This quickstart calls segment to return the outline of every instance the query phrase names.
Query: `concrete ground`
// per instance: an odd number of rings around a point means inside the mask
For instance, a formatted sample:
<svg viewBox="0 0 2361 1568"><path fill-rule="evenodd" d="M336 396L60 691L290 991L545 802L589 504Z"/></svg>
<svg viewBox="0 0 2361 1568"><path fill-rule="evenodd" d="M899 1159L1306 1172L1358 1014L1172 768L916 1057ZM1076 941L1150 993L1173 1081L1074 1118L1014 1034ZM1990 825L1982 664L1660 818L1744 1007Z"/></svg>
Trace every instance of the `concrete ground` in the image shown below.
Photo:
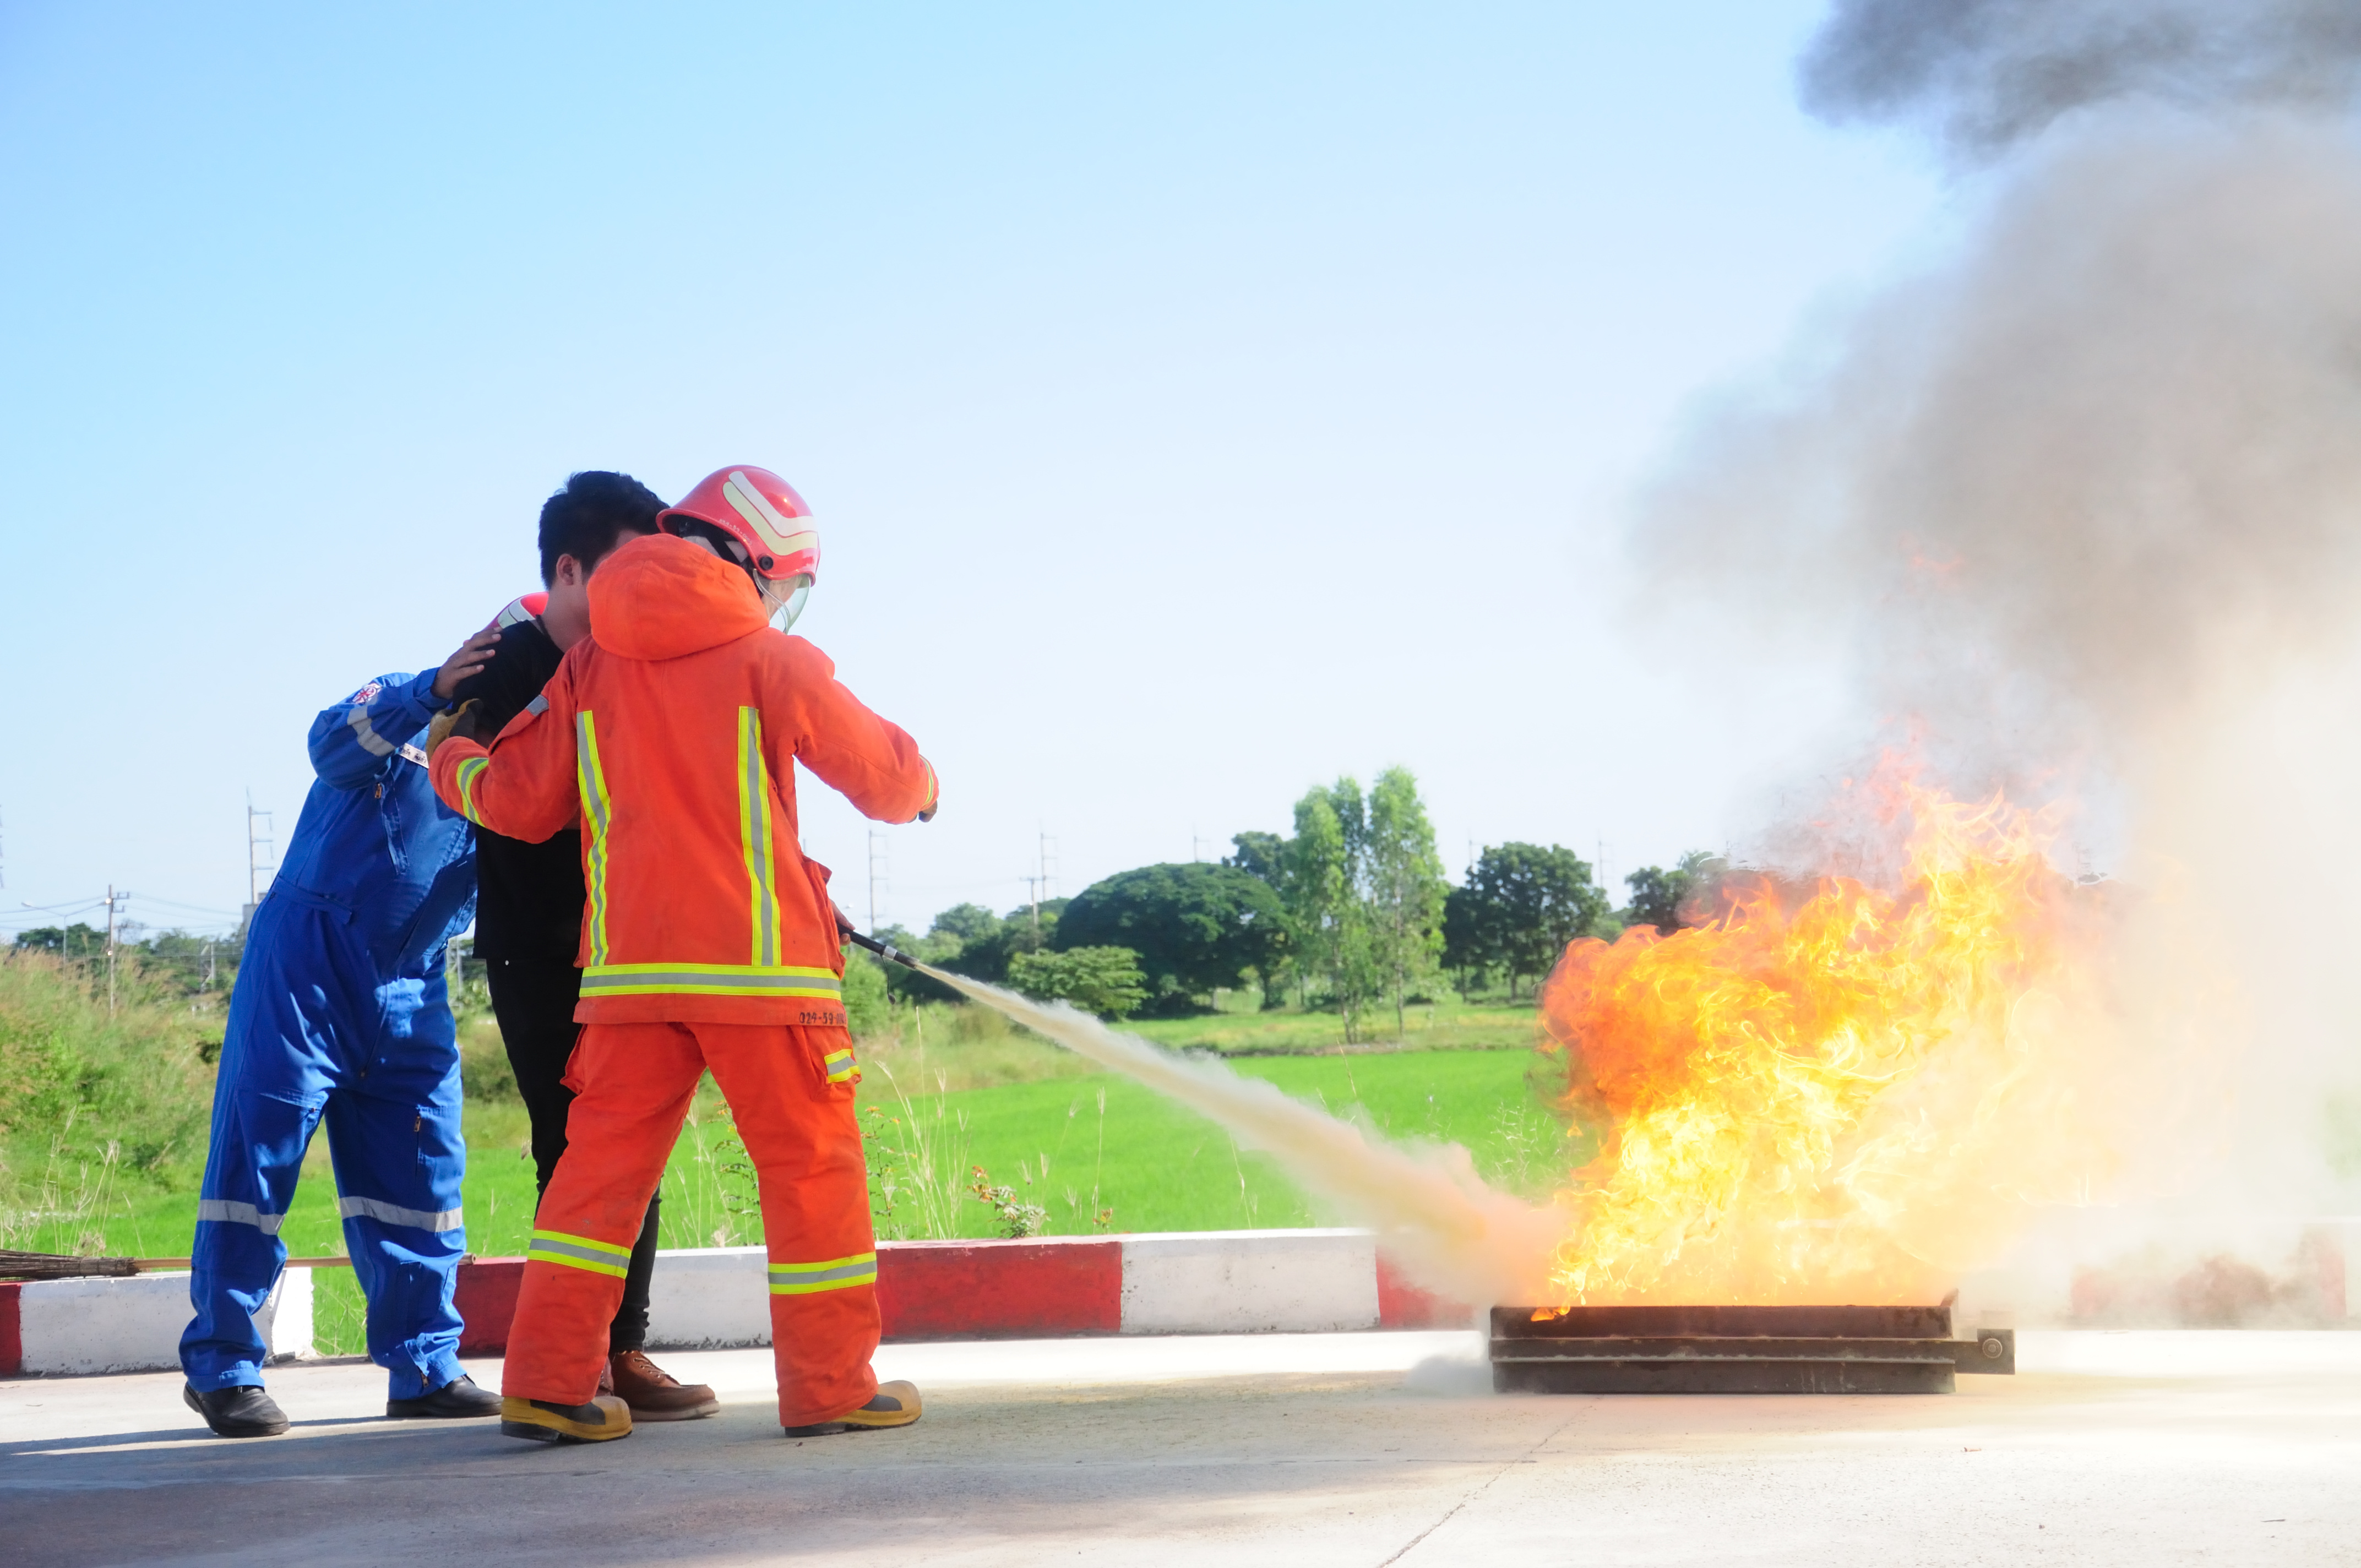
<svg viewBox="0 0 2361 1568"><path fill-rule="evenodd" d="M887 1346L878 1371L920 1382L929 1413L910 1431L791 1442L777 1432L766 1351L664 1354L666 1366L723 1391L719 1418L642 1430L613 1445L546 1447L501 1439L492 1425L383 1422L381 1373L350 1361L279 1369L271 1387L297 1424L286 1438L233 1442L211 1439L181 1405L176 1375L0 1382L0 1558L11 1564L274 1563L955 1563L1484 1564L2341 1563L2361 1563L2361 1333L2023 1333L2018 1376L1963 1378L1953 1397L1492 1397L1474 1334L1397 1333Z"/></svg>

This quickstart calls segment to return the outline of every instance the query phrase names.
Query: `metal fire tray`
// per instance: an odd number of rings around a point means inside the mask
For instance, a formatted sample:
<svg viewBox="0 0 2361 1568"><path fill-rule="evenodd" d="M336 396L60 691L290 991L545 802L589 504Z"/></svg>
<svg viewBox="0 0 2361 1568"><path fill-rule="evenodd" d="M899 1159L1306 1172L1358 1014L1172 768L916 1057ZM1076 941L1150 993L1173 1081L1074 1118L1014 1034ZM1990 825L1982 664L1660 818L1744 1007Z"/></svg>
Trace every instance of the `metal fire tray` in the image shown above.
<svg viewBox="0 0 2361 1568"><path fill-rule="evenodd" d="M2014 1374L2015 1342L2012 1329L1978 1330L1971 1338L1953 1339L1949 1304L1937 1306L1578 1306L1561 1310L1497 1307L1489 1314L1494 1388L1502 1392L1573 1393L1949 1393L1958 1373Z"/></svg>

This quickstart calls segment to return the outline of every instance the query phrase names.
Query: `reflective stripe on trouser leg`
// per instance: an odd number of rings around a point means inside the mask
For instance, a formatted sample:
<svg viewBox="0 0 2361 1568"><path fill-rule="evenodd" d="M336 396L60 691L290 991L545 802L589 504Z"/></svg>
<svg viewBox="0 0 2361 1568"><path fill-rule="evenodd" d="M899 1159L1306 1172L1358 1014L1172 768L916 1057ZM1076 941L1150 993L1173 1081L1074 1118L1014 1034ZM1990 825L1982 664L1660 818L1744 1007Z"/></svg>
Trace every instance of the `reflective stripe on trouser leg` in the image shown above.
<svg viewBox="0 0 2361 1568"><path fill-rule="evenodd" d="M782 1264L773 1261L768 1269L769 1288L774 1295L805 1295L875 1282L877 1264L875 1253L870 1252L851 1256L808 1263Z"/></svg>
<svg viewBox="0 0 2361 1568"><path fill-rule="evenodd" d="M756 1168L773 1282L770 1304L781 1422L792 1426L830 1420L866 1402L877 1387L870 1362L878 1341L879 1321L866 1179L850 1087L829 1083L824 1059L850 1044L844 1030L701 1024L691 1025Z"/></svg>
<svg viewBox="0 0 2361 1568"><path fill-rule="evenodd" d="M610 1328L623 1294L631 1250L705 1065L694 1036L681 1025L654 1023L587 1025L572 1059L572 1074L581 1088L567 1111L567 1145L539 1206L504 1362L502 1390L507 1396L579 1404L592 1398L607 1355Z"/></svg>
<svg viewBox="0 0 2361 1568"><path fill-rule="evenodd" d="M303 1153L320 1113L319 1105L261 1094L231 1077L217 1082L210 1146L197 1208L189 1291L193 1315L179 1344L181 1364L189 1383L202 1390L260 1383L268 1351L254 1314L260 1311L283 1267L286 1251L278 1233L295 1191Z"/></svg>
<svg viewBox="0 0 2361 1568"><path fill-rule="evenodd" d="M555 1265L620 1278L627 1275L631 1248L555 1231L534 1230L527 1252L528 1259L544 1261Z"/></svg>
<svg viewBox="0 0 2361 1568"><path fill-rule="evenodd" d="M457 1267L467 1248L461 1203L466 1153L460 1125L457 1049L413 1037L409 1055L412 1065L430 1069L438 1053L445 1058L440 1077L381 1082L379 1074L335 1092L325 1110L326 1131L336 1176L344 1234L357 1282L367 1301L367 1349L371 1360L388 1371L388 1398L416 1398L462 1375L457 1350L463 1324L454 1300Z"/></svg>

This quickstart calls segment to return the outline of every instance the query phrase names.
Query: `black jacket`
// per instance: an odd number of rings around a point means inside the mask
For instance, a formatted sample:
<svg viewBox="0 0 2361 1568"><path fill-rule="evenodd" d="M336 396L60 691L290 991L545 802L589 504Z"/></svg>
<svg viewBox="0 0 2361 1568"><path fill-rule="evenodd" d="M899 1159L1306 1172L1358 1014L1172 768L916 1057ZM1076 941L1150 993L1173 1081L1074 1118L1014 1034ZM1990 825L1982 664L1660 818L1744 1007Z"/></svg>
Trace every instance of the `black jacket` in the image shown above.
<svg viewBox="0 0 2361 1568"><path fill-rule="evenodd" d="M478 881L475 952L482 959L555 960L571 966L577 959L587 894L577 831L570 828L536 845L508 838L480 828L476 830ZM538 695L558 667L563 655L535 618L506 627L491 662L456 690L455 700L478 699L481 734L495 734Z"/></svg>

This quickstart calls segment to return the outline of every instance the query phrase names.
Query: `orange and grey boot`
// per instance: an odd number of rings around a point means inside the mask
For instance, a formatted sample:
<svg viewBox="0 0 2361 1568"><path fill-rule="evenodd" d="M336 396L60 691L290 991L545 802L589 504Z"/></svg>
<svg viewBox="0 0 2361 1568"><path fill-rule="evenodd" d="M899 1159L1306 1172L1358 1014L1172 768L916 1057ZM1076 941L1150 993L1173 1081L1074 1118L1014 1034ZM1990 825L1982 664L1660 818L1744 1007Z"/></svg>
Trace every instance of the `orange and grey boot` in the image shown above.
<svg viewBox="0 0 2361 1568"><path fill-rule="evenodd" d="M590 1402L577 1406L508 1396L502 1399L500 1431L506 1436L547 1442L583 1442L610 1441L630 1436L632 1429L631 1412L625 1401L613 1394L598 1394Z"/></svg>
<svg viewBox="0 0 2361 1568"><path fill-rule="evenodd" d="M610 1391L625 1400L635 1421L666 1421L693 1420L718 1414L720 1405L711 1387L683 1384L653 1364L642 1350L633 1350L612 1354L601 1382L602 1391Z"/></svg>
<svg viewBox="0 0 2361 1568"><path fill-rule="evenodd" d="M917 1422L923 1411L917 1388L906 1380L882 1384L873 1397L865 1404L832 1420L800 1426L782 1427L785 1436L800 1438L903 1427Z"/></svg>

